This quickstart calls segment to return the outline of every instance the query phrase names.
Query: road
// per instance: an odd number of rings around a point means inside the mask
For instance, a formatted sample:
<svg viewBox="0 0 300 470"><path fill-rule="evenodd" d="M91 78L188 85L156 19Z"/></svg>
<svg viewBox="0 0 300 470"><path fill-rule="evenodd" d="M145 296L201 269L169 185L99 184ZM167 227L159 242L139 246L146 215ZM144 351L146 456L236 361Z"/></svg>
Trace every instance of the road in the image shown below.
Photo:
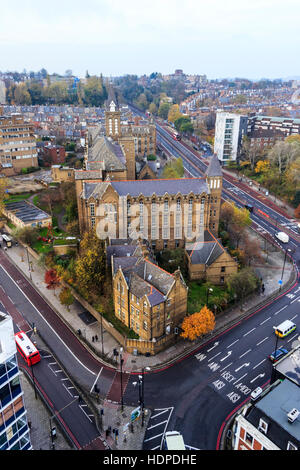
<svg viewBox="0 0 300 470"><path fill-rule="evenodd" d="M145 436L144 449L158 449L165 431L175 429L182 432L188 448L210 450L219 449L221 431L225 422L231 414L249 399L251 391L258 386L265 386L271 379L271 365L267 358L268 354L274 350L275 342L273 326L286 319L292 319L299 327L298 306L300 299L300 288L298 284L298 278L288 292L282 292L276 300L239 322L233 327L208 341L195 352L167 367L145 374L145 405L153 410ZM55 312L9 260L5 253L0 252L0 300L12 316L17 327L30 329L33 322L46 342L49 351L53 351L65 371L86 390L90 390L101 372L100 395L120 402L120 374L91 355ZM299 237L293 228L293 223L290 218L259 201L236 181L230 181L225 177L223 197L239 203L254 203L255 211L251 215L256 229L265 230L272 238L279 225L284 224L290 235L290 243L282 249L290 247L296 270L299 263ZM73 382L67 382L68 377L62 375L50 353L34 370L41 387L57 411L76 398L76 392L71 396ZM89 412L75 400L65 411L63 418L70 435L80 448L88 448L99 436ZM168 136L163 137L163 130L157 139L177 156L185 156L184 165L197 176L205 171L206 162L181 143L169 140ZM133 384L136 379L136 374L123 374L124 404L136 406L137 402L137 392ZM280 341L280 345L285 345L290 349L297 338L295 334L290 338Z"/></svg>

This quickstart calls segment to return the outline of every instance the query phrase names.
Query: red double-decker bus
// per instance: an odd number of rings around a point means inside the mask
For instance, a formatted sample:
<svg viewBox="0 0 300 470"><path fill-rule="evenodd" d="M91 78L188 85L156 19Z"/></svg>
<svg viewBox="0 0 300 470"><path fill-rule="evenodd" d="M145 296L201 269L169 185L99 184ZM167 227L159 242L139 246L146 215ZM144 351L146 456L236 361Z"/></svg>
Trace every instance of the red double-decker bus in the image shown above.
<svg viewBox="0 0 300 470"><path fill-rule="evenodd" d="M15 338L17 349L23 358L26 362L28 366L31 366L39 362L41 359L39 351L26 334L25 332L21 331L15 334Z"/></svg>

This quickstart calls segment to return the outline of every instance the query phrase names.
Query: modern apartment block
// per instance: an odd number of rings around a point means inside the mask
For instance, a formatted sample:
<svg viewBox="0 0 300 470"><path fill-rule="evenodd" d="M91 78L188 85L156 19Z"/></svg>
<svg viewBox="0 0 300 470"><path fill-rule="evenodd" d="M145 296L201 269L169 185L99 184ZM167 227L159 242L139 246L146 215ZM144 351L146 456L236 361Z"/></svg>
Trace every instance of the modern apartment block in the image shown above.
<svg viewBox="0 0 300 470"><path fill-rule="evenodd" d="M300 119L288 117L280 117L260 115L250 115L248 122L248 134L250 135L254 132L259 130L262 131L266 131L281 132L286 137L290 135L295 135L300 134Z"/></svg>
<svg viewBox="0 0 300 470"><path fill-rule="evenodd" d="M13 323L11 318L7 313L0 312L0 450L32 450L27 419L27 414L24 402L23 392L20 383L19 370L17 360L17 353L14 335Z"/></svg>
<svg viewBox="0 0 300 470"><path fill-rule="evenodd" d="M38 167L38 161L35 137L33 131L33 126L29 123L24 121L24 117L20 114L2 115L0 106L0 165L1 163L0 171L7 168L12 168L15 173L20 173L23 168L34 167Z"/></svg>
<svg viewBox="0 0 300 470"><path fill-rule="evenodd" d="M222 164L225 165L230 161L236 161L238 158L243 136L247 134L247 129L248 117L246 116L232 113L222 112L217 112L216 119L215 129L214 152Z"/></svg>

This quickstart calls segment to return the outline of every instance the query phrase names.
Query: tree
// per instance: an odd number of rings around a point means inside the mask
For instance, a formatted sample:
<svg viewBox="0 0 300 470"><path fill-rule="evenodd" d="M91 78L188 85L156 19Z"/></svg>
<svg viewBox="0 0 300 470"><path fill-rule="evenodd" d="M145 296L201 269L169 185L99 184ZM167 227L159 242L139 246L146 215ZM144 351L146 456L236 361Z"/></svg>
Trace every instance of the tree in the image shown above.
<svg viewBox="0 0 300 470"><path fill-rule="evenodd" d="M178 104L175 104L170 107L168 115L168 121L173 122L173 123L183 115L180 113L179 106Z"/></svg>
<svg viewBox="0 0 300 470"><path fill-rule="evenodd" d="M167 179L182 178L184 174L184 170L183 163L182 159L180 157L175 160L173 160L165 165L165 166L162 173L162 178Z"/></svg>
<svg viewBox="0 0 300 470"><path fill-rule="evenodd" d="M277 168L279 173L281 177L288 166L291 163L295 160L300 157L300 143L296 141L292 142L282 141L278 141L268 152L267 157L273 165Z"/></svg>
<svg viewBox="0 0 300 470"><path fill-rule="evenodd" d="M26 227L17 229L14 233L14 235L17 239L26 244L30 246L31 246L36 242L39 235L39 231L37 227L34 227L28 226Z"/></svg>
<svg viewBox="0 0 300 470"><path fill-rule="evenodd" d="M174 121L174 124L177 131L181 133L185 133L192 134L194 130L190 117L182 116L180 117Z"/></svg>
<svg viewBox="0 0 300 470"><path fill-rule="evenodd" d="M257 289L259 285L259 281L254 272L251 268L247 267L232 275L228 279L227 284L228 288L232 291L235 297L241 300L242 304L246 296L253 292Z"/></svg>
<svg viewBox="0 0 300 470"><path fill-rule="evenodd" d="M80 254L75 263L76 286L86 295L89 296L89 294L98 291L103 292L104 283L106 275L106 265L105 246L104 241L98 238L95 231L91 231L85 233L81 242L80 243Z"/></svg>
<svg viewBox="0 0 300 470"><path fill-rule="evenodd" d="M56 270L52 268L51 268L45 272L45 276L44 280L47 285L47 289L51 289L55 290L60 284L60 279L57 274Z"/></svg>
<svg viewBox="0 0 300 470"><path fill-rule="evenodd" d="M192 341L198 337L208 333L212 331L215 327L215 318L213 313L205 305L200 311L193 314L184 318L181 326L182 330L181 336Z"/></svg>
<svg viewBox="0 0 300 470"><path fill-rule="evenodd" d="M164 102L166 103L161 103L158 110L158 116L165 120L167 120L169 111L172 104Z"/></svg>
<svg viewBox="0 0 300 470"><path fill-rule="evenodd" d="M21 105L31 105L31 97L29 92L28 91L27 86L23 83L22 83L16 87L14 94L14 100L16 104Z"/></svg>
<svg viewBox="0 0 300 470"><path fill-rule="evenodd" d="M66 306L69 312L70 308L70 305L74 302L74 298L72 294L70 289L66 287L64 287L61 291L59 295L59 297L61 304Z"/></svg>
<svg viewBox="0 0 300 470"><path fill-rule="evenodd" d="M250 162L251 170L254 171L255 165L262 155L262 151L259 143L257 142L251 143L251 140L246 136L243 137L243 138L241 150L240 154L242 162L243 161L248 161Z"/></svg>
<svg viewBox="0 0 300 470"><path fill-rule="evenodd" d="M150 102L149 108L149 112L152 114L156 115L158 111L156 104L153 101L151 104Z"/></svg>
<svg viewBox="0 0 300 470"><path fill-rule="evenodd" d="M255 171L256 173L260 173L265 174L268 170L269 172L270 166L270 161L266 160L259 160L256 164Z"/></svg>
<svg viewBox="0 0 300 470"><path fill-rule="evenodd" d="M5 206L5 200L9 197L7 191L7 189L9 185L9 180L6 177L0 178L0 216Z"/></svg>
<svg viewBox="0 0 300 470"><path fill-rule="evenodd" d="M234 215L234 207L232 203L225 201L221 206L220 215L220 219L222 222L224 226L225 230L228 230L229 226L233 219Z"/></svg>
<svg viewBox="0 0 300 470"><path fill-rule="evenodd" d="M298 219L300 218L300 203L296 208L294 212L294 217Z"/></svg>

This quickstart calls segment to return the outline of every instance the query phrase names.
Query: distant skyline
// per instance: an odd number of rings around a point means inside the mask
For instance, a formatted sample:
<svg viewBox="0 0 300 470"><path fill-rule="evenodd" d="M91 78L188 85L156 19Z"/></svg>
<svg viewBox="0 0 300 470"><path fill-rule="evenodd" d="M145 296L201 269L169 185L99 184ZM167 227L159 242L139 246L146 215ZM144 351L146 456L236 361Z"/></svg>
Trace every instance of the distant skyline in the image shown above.
<svg viewBox="0 0 300 470"><path fill-rule="evenodd" d="M189 74L206 74L209 79L236 77L253 79L294 77L300 75L298 56L300 48L299 22L300 12L300 0L225 0L184 0L126 0L82 0L52 0L46 3L35 0L15 0L13 4L6 3L1 6L0 29L0 71L37 71L44 67L50 73L63 73L70 68L75 76L84 77L88 69L90 75L118 76L127 74L148 75L153 72L172 73L178 68Z"/></svg>

